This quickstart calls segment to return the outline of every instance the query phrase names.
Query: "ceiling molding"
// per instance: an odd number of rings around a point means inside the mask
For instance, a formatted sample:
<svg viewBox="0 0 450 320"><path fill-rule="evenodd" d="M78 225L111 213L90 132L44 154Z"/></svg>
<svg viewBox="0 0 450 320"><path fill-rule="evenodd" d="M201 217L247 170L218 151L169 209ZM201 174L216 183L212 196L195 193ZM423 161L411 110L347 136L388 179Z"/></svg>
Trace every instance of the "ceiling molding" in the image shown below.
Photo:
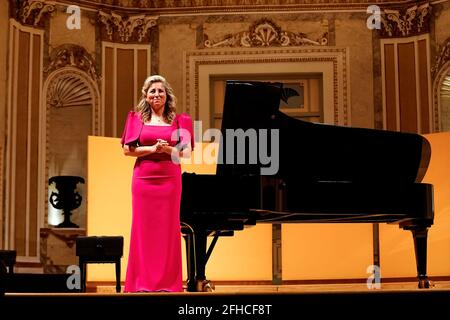
<svg viewBox="0 0 450 320"><path fill-rule="evenodd" d="M369 5L377 5L384 9L389 8L400 9L409 6L418 4L418 0L309 0L79 0L78 5L86 9L99 10L123 11L123 13L136 14L142 13L153 14L173 14L230 13L275 12L286 11L284 12L309 11L365 11ZM55 0L60 4L73 4L73 1L65 0ZM419 1L422 3L432 1Z"/></svg>

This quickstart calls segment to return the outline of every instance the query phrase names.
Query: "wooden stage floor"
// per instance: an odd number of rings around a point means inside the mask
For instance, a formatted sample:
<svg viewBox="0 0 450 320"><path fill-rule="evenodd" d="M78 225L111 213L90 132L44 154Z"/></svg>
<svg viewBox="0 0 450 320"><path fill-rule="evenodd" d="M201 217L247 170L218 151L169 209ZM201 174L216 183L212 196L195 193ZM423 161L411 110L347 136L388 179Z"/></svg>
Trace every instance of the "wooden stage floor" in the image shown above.
<svg viewBox="0 0 450 320"><path fill-rule="evenodd" d="M415 318L422 313L429 319L436 318L433 316L450 309L450 281L436 281L431 289L417 289L417 283L386 283L379 289L368 289L365 284L343 284L285 285L277 286L267 285L236 286L224 285L216 286L215 292L188 293L114 293L112 287L98 288L98 292L80 293L6 293L0 300L0 309L18 316L30 310L51 310L55 308L69 312L82 313L93 317L98 315L104 318L109 317L113 319L131 315L142 314L144 319L311 319L329 317L364 319L369 315L385 318L387 314L391 315L400 314L402 318L411 317ZM50 314L46 311L46 318L52 318ZM61 314L58 310L57 317L61 320ZM149 315L162 314L155 317Z"/></svg>

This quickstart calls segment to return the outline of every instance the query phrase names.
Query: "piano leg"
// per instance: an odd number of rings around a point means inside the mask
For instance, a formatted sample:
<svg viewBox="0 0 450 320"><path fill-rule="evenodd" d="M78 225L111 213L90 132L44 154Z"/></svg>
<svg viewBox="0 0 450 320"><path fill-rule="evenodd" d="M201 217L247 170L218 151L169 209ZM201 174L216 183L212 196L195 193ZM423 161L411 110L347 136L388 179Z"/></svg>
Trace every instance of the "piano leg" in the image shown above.
<svg viewBox="0 0 450 320"><path fill-rule="evenodd" d="M411 230L413 235L415 250L416 262L418 278L418 288L422 289L423 288L430 288L430 282L427 275L427 239L428 227L418 226L409 226L407 229Z"/></svg>
<svg viewBox="0 0 450 320"><path fill-rule="evenodd" d="M189 276L190 278L188 282L188 291L206 292L210 292L214 290L214 286L206 279L206 264L208 259L207 244L207 238L210 233L203 228L195 228L192 232L190 248L192 253L188 255L190 258L189 266L190 264L191 271ZM191 270L195 270L194 272ZM193 281L190 279L194 279Z"/></svg>
<svg viewBox="0 0 450 320"><path fill-rule="evenodd" d="M208 233L202 228L195 229L188 225L183 225L182 230L183 236L185 240L186 248L187 271L188 275L187 284L187 291L190 292L212 291L212 287L206 279L205 271L207 259L207 239Z"/></svg>
<svg viewBox="0 0 450 320"><path fill-rule="evenodd" d="M204 229L200 228L197 230L195 230L195 244L194 242L196 259L195 263L196 271L196 275L195 279L196 283L196 291L203 291L203 285L206 281L206 274L205 274L207 255L206 257L207 247L207 239L208 233Z"/></svg>
<svg viewBox="0 0 450 320"><path fill-rule="evenodd" d="M185 240L186 250L187 273L188 277L187 282L187 292L196 292L196 283L195 279L196 273L195 255L194 240L194 235L192 229L188 226L182 228L183 236Z"/></svg>
<svg viewBox="0 0 450 320"><path fill-rule="evenodd" d="M208 280L206 280L206 267L207 261L214 248L215 243L220 235L220 233L216 233L214 238L210 246L207 251L207 238L210 232L205 230L204 228L194 228L189 225L184 224L182 228L182 233L185 240L186 248L187 271L188 275L187 284L187 292L210 292L215 290L214 285Z"/></svg>

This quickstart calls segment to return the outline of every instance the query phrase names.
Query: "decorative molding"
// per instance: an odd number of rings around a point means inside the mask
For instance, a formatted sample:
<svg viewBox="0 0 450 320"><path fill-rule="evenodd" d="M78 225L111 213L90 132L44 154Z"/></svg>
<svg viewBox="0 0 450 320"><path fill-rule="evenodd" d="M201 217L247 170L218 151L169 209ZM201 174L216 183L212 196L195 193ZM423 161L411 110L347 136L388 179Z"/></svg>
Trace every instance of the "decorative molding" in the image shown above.
<svg viewBox="0 0 450 320"><path fill-rule="evenodd" d="M72 66L66 66L51 72L45 81L43 92L45 94L46 112L46 128L49 128L48 115L50 111L50 107L66 107L76 105L88 105L88 101L93 108L92 121L92 135L99 135L100 111L100 96L97 82L94 81L86 72ZM71 93L69 89L76 90L82 90L76 93L81 93L81 98L77 98L75 93ZM46 132L45 143L48 144L48 132ZM48 173L49 166L47 162L46 167L46 172ZM88 98L86 90L90 93ZM46 161L48 161L48 157L46 155ZM46 175L46 181L48 181L48 177Z"/></svg>
<svg viewBox="0 0 450 320"><path fill-rule="evenodd" d="M439 132L442 130L441 123L441 112L442 108L441 101L441 89L442 85L445 80L447 73L450 69L450 61L443 65L443 68L439 70L433 83L433 118L432 116L433 123L432 132Z"/></svg>
<svg viewBox="0 0 450 320"><path fill-rule="evenodd" d="M331 92L329 105L324 105L324 108L328 107L328 115L326 123L330 123L348 126L351 124L351 112L349 104L349 94L348 53L346 48L334 47L321 47L262 48L244 48L230 49L232 48L198 50L185 52L184 65L185 73L183 77L183 93L185 109L184 111L190 113L195 119L199 119L200 111L200 94L199 90L200 82L200 68L208 66L241 65L257 64L267 66L268 64L279 63L283 65L290 63L298 65L304 63L320 63L320 65L331 65L332 69L328 84Z"/></svg>
<svg viewBox="0 0 450 320"><path fill-rule="evenodd" d="M441 97L440 97L442 85L447 75L450 70L450 37L446 39L443 45L440 45L438 51L439 52L436 57L434 65L431 69L431 73L433 81L433 125L432 132L440 132L442 128L441 127Z"/></svg>
<svg viewBox="0 0 450 320"><path fill-rule="evenodd" d="M55 3L48 1L25 0L20 2L20 6L16 13L16 17L18 21L25 25L29 25L37 27L44 27L44 17L47 18L53 15L55 11Z"/></svg>
<svg viewBox="0 0 450 320"><path fill-rule="evenodd" d="M86 106L88 107L93 105L93 99L89 88L85 81L84 81L79 78L75 78L70 75L65 76L67 77L61 77L52 82L49 87L47 93L47 103L51 106L57 108L69 107L76 106Z"/></svg>
<svg viewBox="0 0 450 320"><path fill-rule="evenodd" d="M282 30L276 23L269 19L263 18L251 25L247 31L243 31L233 35L227 35L224 39L217 41L213 41L209 40L207 35L204 36L208 39L204 41L204 46L208 48L233 47L284 47L293 46L316 45L328 45L328 32L325 32L320 39L314 40L309 39L304 33L298 33Z"/></svg>
<svg viewBox="0 0 450 320"><path fill-rule="evenodd" d="M282 10L291 11L296 9L315 10L320 10L325 8L339 10L343 8L356 9L354 8L364 9L371 4L384 5L382 6L403 4L408 5L415 2L414 0L316 0L79 0L81 4L91 7L114 9L116 10L120 8L127 11L134 10L143 10L148 9L154 11L193 12L217 10L224 11L261 11ZM74 1L64 0L59 1L68 3Z"/></svg>
<svg viewBox="0 0 450 320"><path fill-rule="evenodd" d="M436 51L440 51L436 57L435 62L432 68L431 67L432 78L434 79L442 67L443 66L450 60L450 36L444 43L443 45L439 46L438 50Z"/></svg>
<svg viewBox="0 0 450 320"><path fill-rule="evenodd" d="M106 31L107 38L111 41L116 41L114 32L118 32L118 37L123 42L142 42L146 38L149 29L157 25L158 17L155 16L139 15L125 17L113 12L109 14L102 11L99 11L98 17L99 21L103 24Z"/></svg>
<svg viewBox="0 0 450 320"><path fill-rule="evenodd" d="M50 57L50 62L44 70L45 76L58 69L69 66L77 68L85 72L90 76L93 81L98 81L100 77L99 76L95 66L95 62L91 55L82 47L77 45L71 44L65 44L56 48L51 52Z"/></svg>
<svg viewBox="0 0 450 320"><path fill-rule="evenodd" d="M326 3L335 4L339 1L333 0L143 0L139 1L127 0L119 0L115 1L109 0L92 0L87 2L93 2L108 5L119 5L123 7L145 7L156 8L160 7L169 8L177 7L178 8L183 7L204 6L208 7L221 6L260 6L283 5L308 4L320 4ZM393 2L392 0L372 0L371 3L386 3ZM353 0L352 3L362 3L367 4L367 0ZM341 1L345 3L349 1Z"/></svg>
<svg viewBox="0 0 450 320"><path fill-rule="evenodd" d="M381 37L404 37L427 33L430 31L430 21L432 9L429 3L422 3L424 4L414 6L400 10L395 10L385 9L381 16L381 20L382 26L379 32Z"/></svg>

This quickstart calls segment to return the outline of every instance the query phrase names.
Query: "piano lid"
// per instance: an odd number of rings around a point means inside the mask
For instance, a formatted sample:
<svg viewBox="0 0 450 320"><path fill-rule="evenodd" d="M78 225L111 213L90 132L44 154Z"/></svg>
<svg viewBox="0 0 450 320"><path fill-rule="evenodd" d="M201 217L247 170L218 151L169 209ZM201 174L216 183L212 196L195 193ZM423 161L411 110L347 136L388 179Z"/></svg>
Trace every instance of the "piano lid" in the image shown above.
<svg viewBox="0 0 450 320"><path fill-rule="evenodd" d="M288 180L298 179L304 182L328 181L335 182L389 183L405 183L420 182L424 175L429 162L431 151L428 141L418 134L372 129L348 127L307 122L293 118L279 111L280 99L286 98L282 83L231 80L226 82L226 88L221 129L222 137L220 144L217 171L217 175L269 175Z"/></svg>

